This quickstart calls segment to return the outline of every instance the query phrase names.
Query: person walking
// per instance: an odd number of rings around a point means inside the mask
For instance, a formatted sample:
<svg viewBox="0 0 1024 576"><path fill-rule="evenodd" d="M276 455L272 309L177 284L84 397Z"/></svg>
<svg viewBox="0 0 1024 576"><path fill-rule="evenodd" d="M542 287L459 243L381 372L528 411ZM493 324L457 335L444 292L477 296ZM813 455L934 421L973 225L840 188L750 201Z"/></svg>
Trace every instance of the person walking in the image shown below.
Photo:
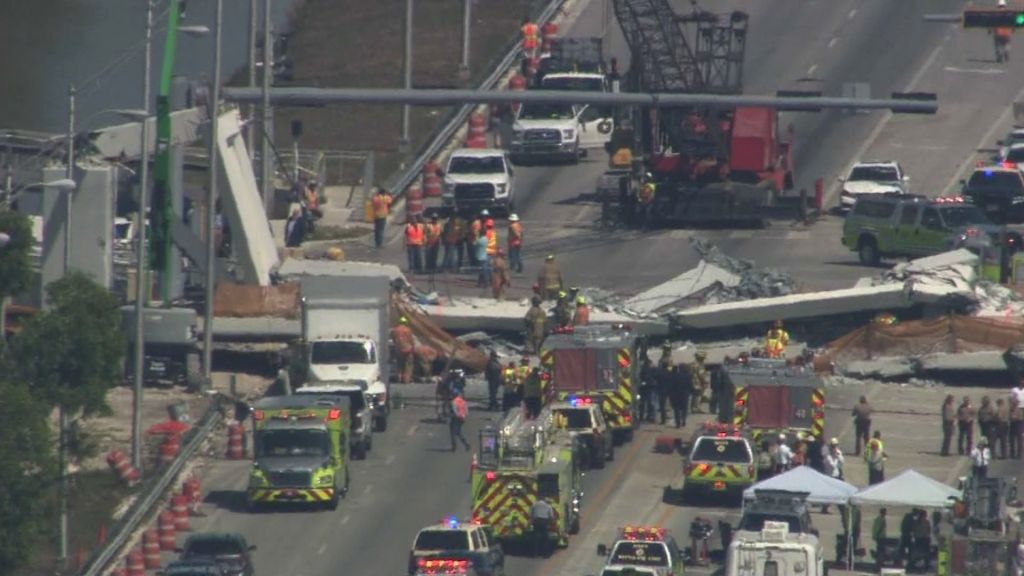
<svg viewBox="0 0 1024 576"><path fill-rule="evenodd" d="M976 414L975 409L968 396L964 396L961 403L957 409L958 443L958 454L963 455L970 454L974 445L973 438L973 433Z"/></svg>
<svg viewBox="0 0 1024 576"><path fill-rule="evenodd" d="M854 420L855 430L855 447L854 454L860 456L862 445L866 445L870 439L871 431L871 419L873 410L865 396L860 396L858 404L854 406L851 414Z"/></svg>
<svg viewBox="0 0 1024 576"><path fill-rule="evenodd" d="M993 435L996 441L996 446L999 459L1006 459L1008 455L1008 442L1010 421L1009 420L1009 407L1003 398L998 398L995 403L993 425Z"/></svg>
<svg viewBox="0 0 1024 576"><path fill-rule="evenodd" d="M531 306L524 318L526 336L525 341L525 352L528 354L538 354L545 336L547 316L541 307L541 299L538 295L531 298Z"/></svg>
<svg viewBox="0 0 1024 576"><path fill-rule="evenodd" d="M393 196L385 189L379 187L371 200L373 216L374 230L374 240L376 248L381 248L384 240L384 231L386 223L390 213L390 209L394 201Z"/></svg>
<svg viewBox="0 0 1024 576"><path fill-rule="evenodd" d="M439 223L437 214L436 213L431 216L431 222L425 225L424 234L424 239L426 254L426 272L433 273L438 271L437 267L442 235L442 229Z"/></svg>
<svg viewBox="0 0 1024 576"><path fill-rule="evenodd" d="M476 237L474 249L474 258L479 268L477 284L479 288L487 288L490 284L491 278L490 259L487 252L488 242L486 235L481 234Z"/></svg>
<svg viewBox="0 0 1024 576"><path fill-rule="evenodd" d="M504 250L498 249L495 254L491 263L491 282L492 294L495 299L499 301L503 300L505 289L511 286L510 276L507 263L504 256Z"/></svg>
<svg viewBox="0 0 1024 576"><path fill-rule="evenodd" d="M514 272L519 273L523 273L523 265L521 257L521 252L523 240L523 228L518 215L515 212L508 217L509 224L508 233L508 249L510 269Z"/></svg>
<svg viewBox="0 0 1024 576"><path fill-rule="evenodd" d="M538 497L531 507L530 514L532 529L532 552L535 557L548 556L551 550L550 534L555 516L555 511L551 504L544 497Z"/></svg>
<svg viewBox="0 0 1024 576"><path fill-rule="evenodd" d="M488 411L494 411L498 409L497 394L502 382L502 367L497 352L491 349L484 373L488 388Z"/></svg>
<svg viewBox="0 0 1024 576"><path fill-rule="evenodd" d="M285 247L294 248L300 247L304 240L306 235L306 221L303 217L300 208L294 207L285 225Z"/></svg>
<svg viewBox="0 0 1024 576"><path fill-rule="evenodd" d="M536 418L540 413L542 402L542 387L540 371L539 367L534 367L523 384L523 400L527 413L526 417L531 420Z"/></svg>
<svg viewBox="0 0 1024 576"><path fill-rule="evenodd" d="M871 439L866 446L864 457L868 470L869 485L873 485L884 482L884 469L886 457L880 439Z"/></svg>
<svg viewBox="0 0 1024 576"><path fill-rule="evenodd" d="M555 261L555 254L547 254L544 264L538 275L537 283L541 287L544 300L556 300L559 294L563 289L564 285L562 275L560 269Z"/></svg>
<svg viewBox="0 0 1024 576"><path fill-rule="evenodd" d="M780 434L775 452L774 465L774 471L776 475L789 470L792 464L793 456L793 451L787 443L787 438L785 434Z"/></svg>
<svg viewBox="0 0 1024 576"><path fill-rule="evenodd" d="M676 428L681 428L686 426L687 415L691 397L694 392L691 372L685 367L671 367L668 372L669 390L669 399L672 407L674 424Z"/></svg>
<svg viewBox="0 0 1024 576"><path fill-rule="evenodd" d="M400 377L400 382L406 384L411 383L413 374L414 364L414 351L415 343L413 334L409 326L409 321L407 317L402 316L398 325L391 329L391 337L396 353Z"/></svg>
<svg viewBox="0 0 1024 576"><path fill-rule="evenodd" d="M452 402L452 416L449 420L449 426L451 446L451 452L456 451L456 440L460 441L467 452L470 450L470 445L463 434L462 429L468 415L468 407L461 391L456 390Z"/></svg>
<svg viewBox="0 0 1024 576"><path fill-rule="evenodd" d="M979 439L977 444L971 452L972 473L975 478L986 478L989 465L991 461L991 452L988 446L988 440L984 437Z"/></svg>
<svg viewBox="0 0 1024 576"><path fill-rule="evenodd" d="M957 413L954 395L947 395L941 407L941 419L942 433L941 456L950 456L950 448L955 426L957 419Z"/></svg>
<svg viewBox="0 0 1024 576"><path fill-rule="evenodd" d="M845 464L845 458L841 451L837 438L832 438L829 443L829 447L824 459L825 463L825 468L828 475L839 480L843 480L845 476L844 470Z"/></svg>
<svg viewBox="0 0 1024 576"><path fill-rule="evenodd" d="M576 299L576 307L573 316L573 325L578 326L587 326L590 322L590 311L584 296L578 296Z"/></svg>
<svg viewBox="0 0 1024 576"><path fill-rule="evenodd" d="M445 270L458 272L463 264L465 249L465 244L466 222L457 211L453 211L449 216L443 228L444 253L443 260L443 266Z"/></svg>
<svg viewBox="0 0 1024 576"><path fill-rule="evenodd" d="M420 273L422 270L422 249L424 242L424 230L418 223L415 217L410 217L407 221L405 228L405 244L407 252L407 271L410 273Z"/></svg>

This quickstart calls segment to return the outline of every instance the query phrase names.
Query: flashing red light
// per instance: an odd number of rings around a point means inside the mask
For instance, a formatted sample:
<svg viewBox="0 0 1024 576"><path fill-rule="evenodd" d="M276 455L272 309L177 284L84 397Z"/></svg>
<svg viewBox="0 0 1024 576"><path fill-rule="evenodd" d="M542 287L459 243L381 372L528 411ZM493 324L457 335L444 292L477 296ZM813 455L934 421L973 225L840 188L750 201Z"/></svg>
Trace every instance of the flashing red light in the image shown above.
<svg viewBox="0 0 1024 576"><path fill-rule="evenodd" d="M497 478L497 473L493 471L489 471L485 473L485 477L486 481L491 482L495 481Z"/></svg>
<svg viewBox="0 0 1024 576"><path fill-rule="evenodd" d="M981 232L977 229L973 228L969 228L965 231L965 235L968 237L977 237L980 233Z"/></svg>
<svg viewBox="0 0 1024 576"><path fill-rule="evenodd" d="M260 421L264 420L265 416L265 415L264 411L260 410L255 410L253 413L253 417L255 421Z"/></svg>
<svg viewBox="0 0 1024 576"><path fill-rule="evenodd" d="M544 381L549 381L551 378L550 374L547 372L543 372L541 375L541 379Z"/></svg>
<svg viewBox="0 0 1024 576"><path fill-rule="evenodd" d="M824 417L824 412L822 411L816 411L814 414L814 418L817 419L823 419Z"/></svg>
<svg viewBox="0 0 1024 576"><path fill-rule="evenodd" d="M724 490L726 486L724 481L715 481L713 485L713 489L718 490Z"/></svg>
<svg viewBox="0 0 1024 576"><path fill-rule="evenodd" d="M1005 161L1001 164L1003 168L1012 169L1013 169L1017 168L1017 164L1012 162L1007 162Z"/></svg>
<svg viewBox="0 0 1024 576"><path fill-rule="evenodd" d="M327 416L327 421L331 421L340 419L341 411L342 410L334 408L336 409L330 409Z"/></svg>
<svg viewBox="0 0 1024 576"><path fill-rule="evenodd" d="M745 400L741 399L737 399L734 404L738 407L743 407L745 404Z"/></svg>
<svg viewBox="0 0 1024 576"><path fill-rule="evenodd" d="M627 413L627 414L623 415L622 419L625 424L631 424L633 420L632 415Z"/></svg>
<svg viewBox="0 0 1024 576"><path fill-rule="evenodd" d="M824 405L824 401L823 397L818 396L814 396L812 401L815 407L821 407Z"/></svg>
<svg viewBox="0 0 1024 576"><path fill-rule="evenodd" d="M632 526L625 526L623 530L624 539L634 541L638 540L647 541L659 541L664 540L666 532L665 528L654 527Z"/></svg>
<svg viewBox="0 0 1024 576"><path fill-rule="evenodd" d="M619 365L623 368L627 368L629 367L631 363L629 359L624 357L620 357L618 363L619 361Z"/></svg>
<svg viewBox="0 0 1024 576"><path fill-rule="evenodd" d="M700 472L705 472L709 471L710 467L710 465L705 463L700 463L702 464L697 465L697 470Z"/></svg>

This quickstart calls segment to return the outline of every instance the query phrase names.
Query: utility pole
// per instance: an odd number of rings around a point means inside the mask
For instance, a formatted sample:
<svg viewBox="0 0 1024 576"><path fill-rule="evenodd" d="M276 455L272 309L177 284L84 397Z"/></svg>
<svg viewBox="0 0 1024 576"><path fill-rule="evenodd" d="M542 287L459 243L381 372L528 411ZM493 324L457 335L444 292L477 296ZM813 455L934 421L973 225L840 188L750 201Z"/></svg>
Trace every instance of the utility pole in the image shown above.
<svg viewBox="0 0 1024 576"><path fill-rule="evenodd" d="M215 292L216 248L214 239L216 218L215 210L218 180L219 109L221 70L221 45L223 0L217 0L215 18L215 41L214 70L212 80L210 111L211 116L209 150L208 187L206 214L207 259L205 296L203 366L205 382L211 382L212 366L213 326L214 319L213 308Z"/></svg>
<svg viewBox="0 0 1024 576"><path fill-rule="evenodd" d="M472 8L472 4L473 0L464 0L463 5L463 18L462 41L461 57L459 69L459 75L464 81L468 81L470 77L470 52Z"/></svg>
<svg viewBox="0 0 1024 576"><path fill-rule="evenodd" d="M256 87L256 43L258 23L258 0L250 0L249 14L250 18L249 26L248 49L248 85L251 89ZM245 140L251 162L255 156L255 146L256 142L253 137L255 132L254 127L256 106L247 106L247 112L249 117L249 121L245 127Z"/></svg>
<svg viewBox="0 0 1024 576"><path fill-rule="evenodd" d="M67 142L67 156L66 177L70 180L74 180L75 154L75 141L76 88L72 83L69 87L68 95L69 107ZM64 275L70 273L72 233L71 229L72 207L72 193L68 191L65 195L65 238L63 259L64 263Z"/></svg>
<svg viewBox="0 0 1024 576"><path fill-rule="evenodd" d="M261 156L262 190L265 212L269 217L273 207L274 184L273 179L274 172L273 168L274 164L272 155L271 144L274 132L273 121L273 112L270 101L270 89L273 71L274 52L271 29L272 0L265 0L264 4L263 57L262 113Z"/></svg>
<svg viewBox="0 0 1024 576"><path fill-rule="evenodd" d="M412 48L414 0L406 0L406 10L404 42L403 73L403 87L407 90L411 89L412 85ZM410 143L410 104L404 103L402 110L400 148L403 152L407 151ZM404 165L404 158L401 164Z"/></svg>
<svg viewBox="0 0 1024 576"><path fill-rule="evenodd" d="M142 111L146 112L146 117L142 118L140 158L140 183L136 235L136 254L135 333L135 341L133 361L133 398L131 459L133 467L141 473L143 468L142 457L142 410L144 367L145 333L145 310L150 286L147 273L147 213L149 186L149 145L150 141L148 115L151 97L151 57L153 6L153 0L146 0L146 16Z"/></svg>

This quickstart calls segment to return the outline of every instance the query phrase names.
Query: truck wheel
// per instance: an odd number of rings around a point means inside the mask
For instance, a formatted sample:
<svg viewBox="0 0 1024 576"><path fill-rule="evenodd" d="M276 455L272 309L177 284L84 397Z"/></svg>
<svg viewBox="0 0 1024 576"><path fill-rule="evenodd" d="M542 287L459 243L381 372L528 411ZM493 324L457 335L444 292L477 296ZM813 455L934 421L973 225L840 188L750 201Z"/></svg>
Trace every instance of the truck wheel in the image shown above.
<svg viewBox="0 0 1024 576"><path fill-rule="evenodd" d="M878 251L877 243L875 239L870 237L865 237L860 240L858 247L858 255L861 263L868 266L876 266L879 264L880 258Z"/></svg>
<svg viewBox="0 0 1024 576"><path fill-rule="evenodd" d="M326 507L328 510L333 511L337 509L340 501L340 492L336 486L333 491L332 495L329 501L327 502Z"/></svg>
<svg viewBox="0 0 1024 576"><path fill-rule="evenodd" d="M614 446L610 445L608 445L605 457L605 460L609 462L614 460Z"/></svg>
<svg viewBox="0 0 1024 576"><path fill-rule="evenodd" d="M580 530L580 519L578 515L572 514L568 529L569 534L578 534Z"/></svg>
<svg viewBox="0 0 1024 576"><path fill-rule="evenodd" d="M185 381L186 387L190 390L199 390L202 385L203 374L201 364L200 356L198 352L190 352L186 354L185 371Z"/></svg>

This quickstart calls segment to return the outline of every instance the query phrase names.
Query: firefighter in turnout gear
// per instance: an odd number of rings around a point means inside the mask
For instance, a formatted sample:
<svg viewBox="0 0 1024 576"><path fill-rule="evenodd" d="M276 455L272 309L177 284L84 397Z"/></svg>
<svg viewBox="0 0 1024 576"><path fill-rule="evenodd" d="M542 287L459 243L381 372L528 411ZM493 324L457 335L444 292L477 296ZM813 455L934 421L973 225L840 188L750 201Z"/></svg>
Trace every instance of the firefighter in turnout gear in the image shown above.
<svg viewBox="0 0 1024 576"><path fill-rule="evenodd" d="M579 295L576 299L576 307L573 319L573 324L577 326L584 326L589 324L590 320L590 311L587 305L585 297Z"/></svg>
<svg viewBox="0 0 1024 576"><path fill-rule="evenodd" d="M525 352L528 354L534 354L538 353L545 336L546 314L541 307L541 298L535 295L531 301L531 307L528 311L524 319L526 335L525 342Z"/></svg>
<svg viewBox="0 0 1024 576"><path fill-rule="evenodd" d="M551 300L557 299L559 293L563 288L564 285L560 269L555 261L555 256L552 254L548 254L544 264L538 276L537 282L541 289L544 299Z"/></svg>
<svg viewBox="0 0 1024 576"><path fill-rule="evenodd" d="M693 389L690 399L690 412L695 413L701 411L701 403L708 400L707 395L709 391L710 378L708 370L705 364L707 355L705 350L696 350L694 361L688 366Z"/></svg>
<svg viewBox="0 0 1024 576"><path fill-rule="evenodd" d="M503 393L502 398L502 410L506 413L511 409L519 405L521 401L521 387L518 375L518 371L514 361L510 361L501 373L501 381Z"/></svg>
<svg viewBox="0 0 1024 576"><path fill-rule="evenodd" d="M557 327L562 328L572 325L573 313L568 295L565 291L558 292L556 304L554 311L555 323Z"/></svg>
<svg viewBox="0 0 1024 576"><path fill-rule="evenodd" d="M641 183L636 192L637 199L638 221L643 228L648 228L651 223L653 208L656 192L656 184L654 183L652 174L646 173L642 179Z"/></svg>
<svg viewBox="0 0 1024 576"><path fill-rule="evenodd" d="M399 325L392 328L391 335L397 355L401 383L411 383L413 375L414 363L414 350L415 346L414 337L409 325L409 319L402 315Z"/></svg>
<svg viewBox="0 0 1024 576"><path fill-rule="evenodd" d="M765 353L768 358L781 358L785 357L785 351L790 339L788 332L783 328L783 324L781 320L776 320L766 336L765 347Z"/></svg>

